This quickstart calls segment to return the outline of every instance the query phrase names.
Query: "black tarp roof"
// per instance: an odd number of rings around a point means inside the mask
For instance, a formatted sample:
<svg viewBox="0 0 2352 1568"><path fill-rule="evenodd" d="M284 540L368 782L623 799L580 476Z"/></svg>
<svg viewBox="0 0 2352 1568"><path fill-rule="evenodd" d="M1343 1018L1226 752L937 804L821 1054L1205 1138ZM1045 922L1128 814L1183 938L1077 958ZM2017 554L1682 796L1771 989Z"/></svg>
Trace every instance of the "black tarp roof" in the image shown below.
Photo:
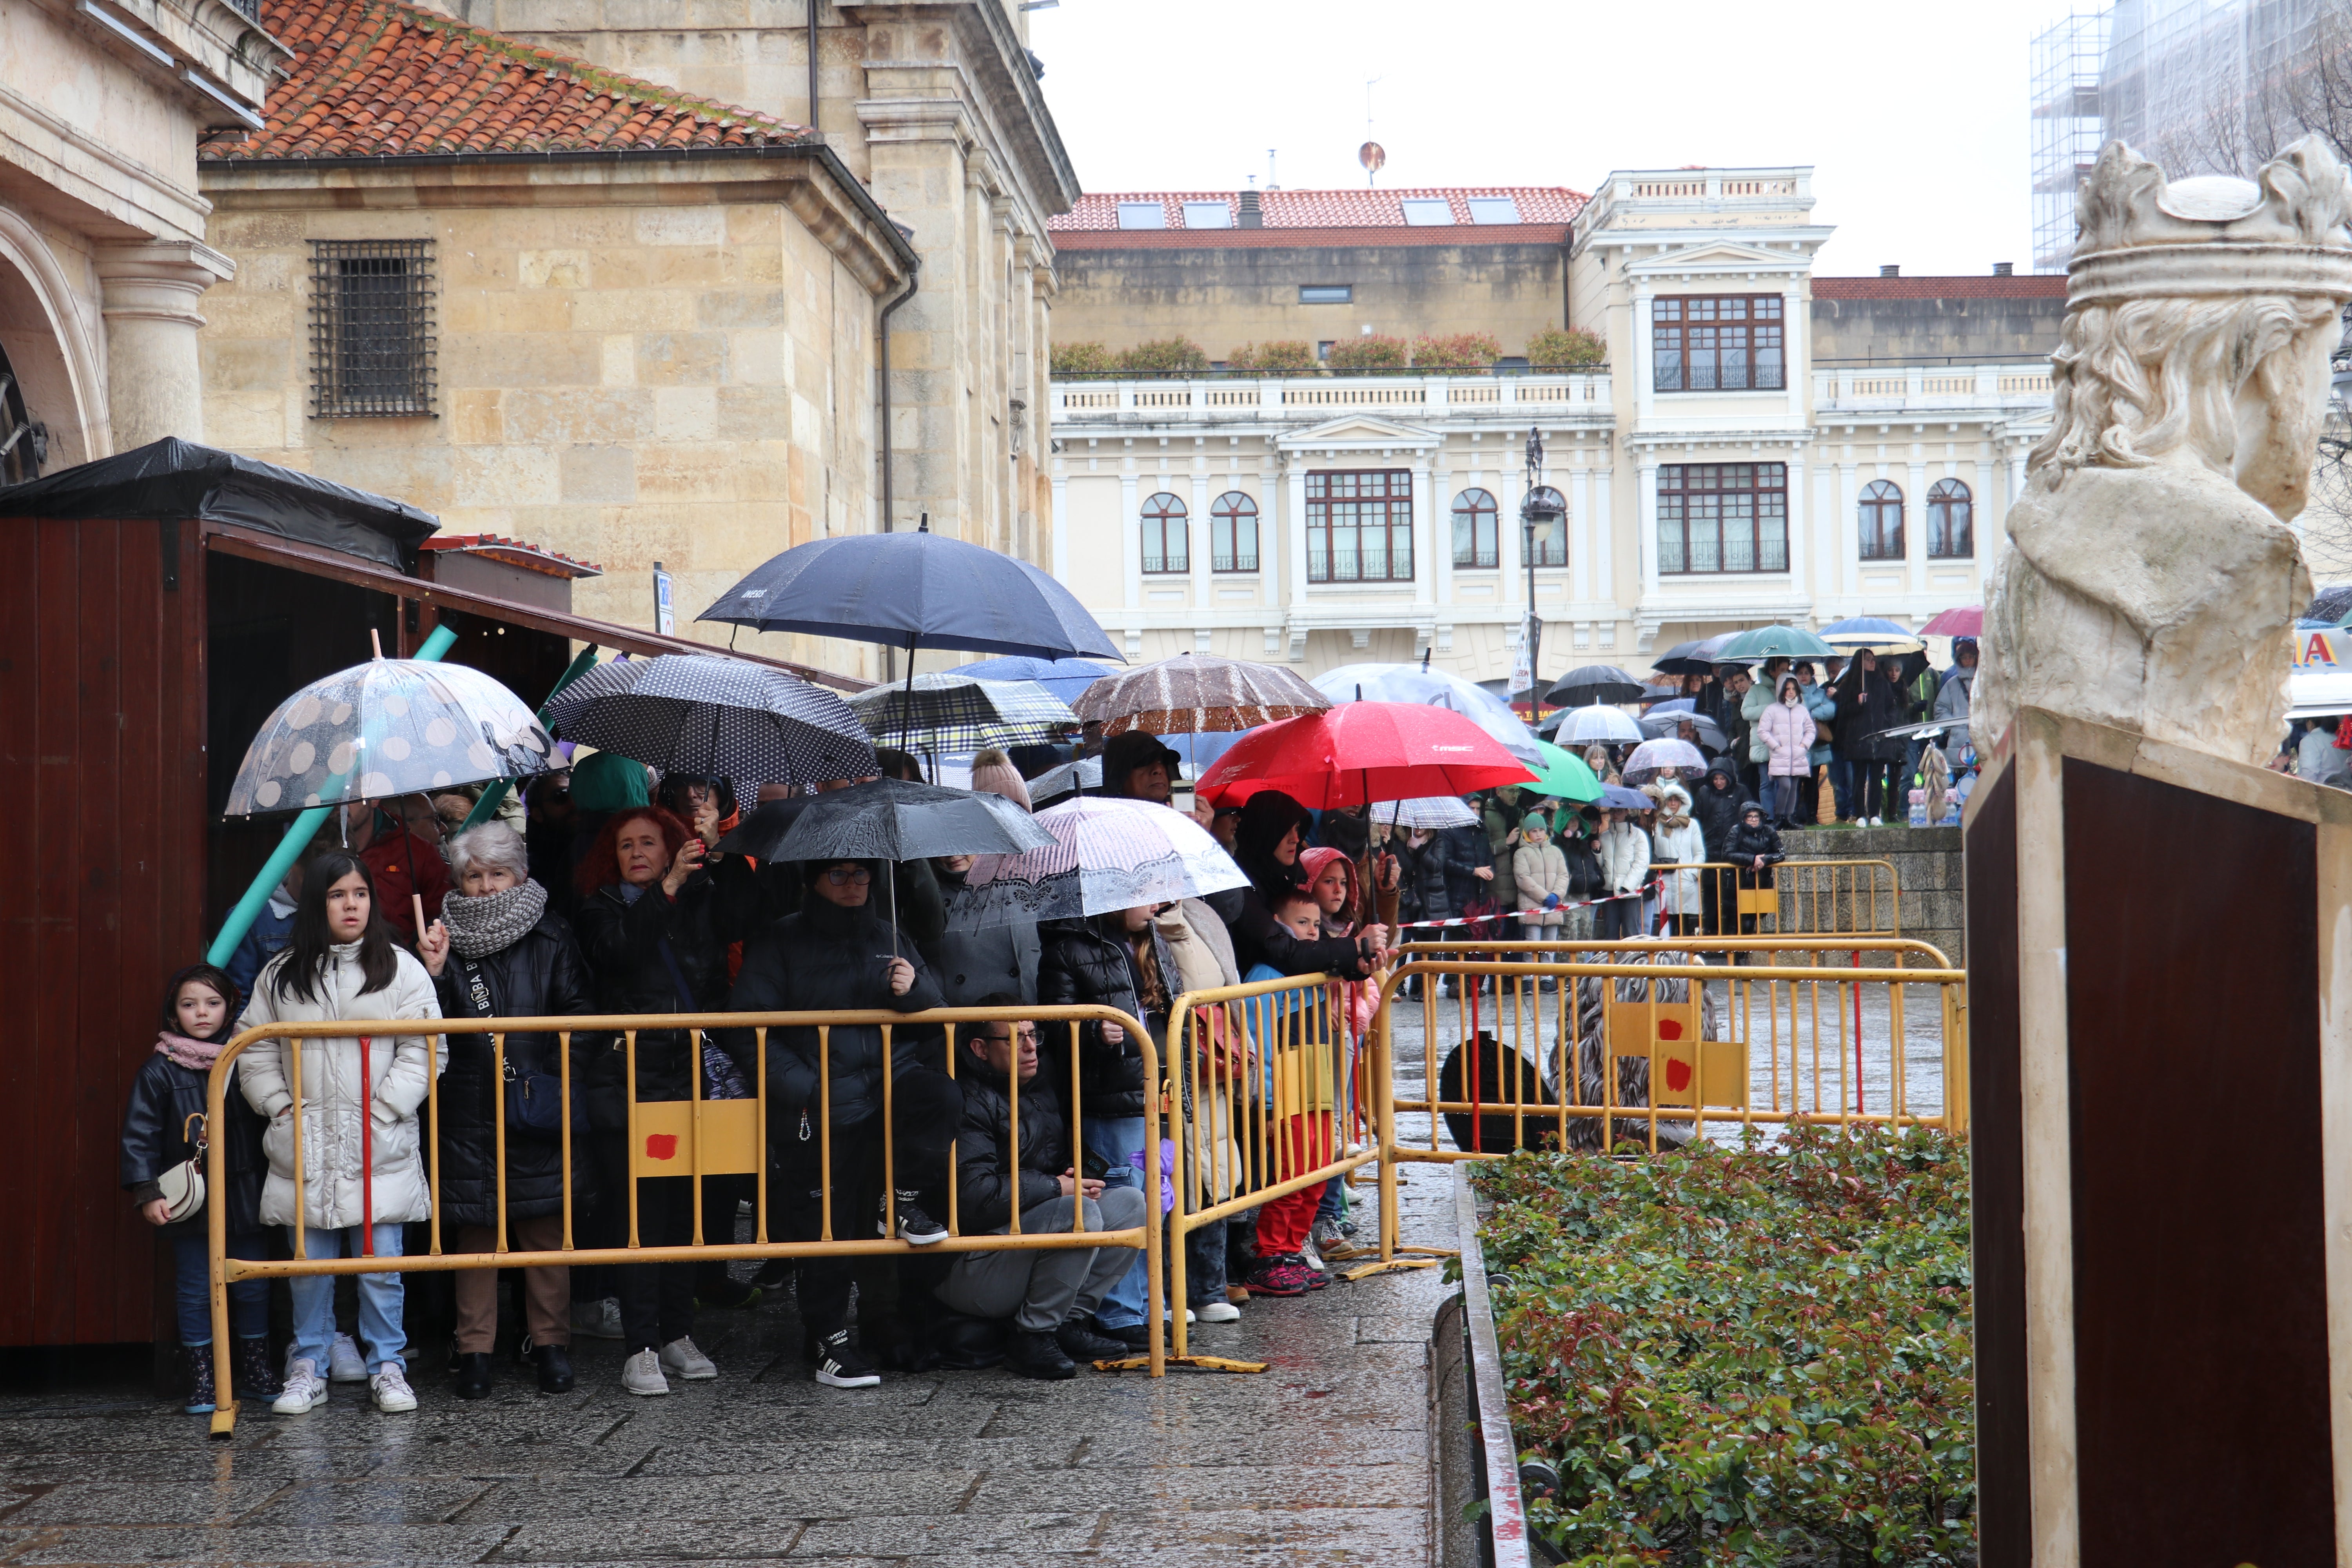
<svg viewBox="0 0 2352 1568"><path fill-rule="evenodd" d="M0 489L0 518L200 520L231 524L350 553L404 571L413 565L418 543L439 530L438 519L404 502L175 437L166 437L143 447Z"/></svg>

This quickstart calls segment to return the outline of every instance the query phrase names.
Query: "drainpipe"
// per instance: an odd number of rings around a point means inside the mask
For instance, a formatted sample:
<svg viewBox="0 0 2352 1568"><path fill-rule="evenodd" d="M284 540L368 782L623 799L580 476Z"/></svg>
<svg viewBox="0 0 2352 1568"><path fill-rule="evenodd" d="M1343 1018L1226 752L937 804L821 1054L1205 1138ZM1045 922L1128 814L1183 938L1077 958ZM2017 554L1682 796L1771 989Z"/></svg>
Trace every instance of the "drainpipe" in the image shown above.
<svg viewBox="0 0 2352 1568"><path fill-rule="evenodd" d="M806 26L808 62L808 97L807 129L813 132L820 131L819 69L819 22L821 0L804 0L807 9Z"/></svg>
<svg viewBox="0 0 2352 1568"><path fill-rule="evenodd" d="M890 317L914 296L919 284L919 264L910 263L905 289L880 310L878 320L880 489L882 531L894 531L891 413Z"/></svg>

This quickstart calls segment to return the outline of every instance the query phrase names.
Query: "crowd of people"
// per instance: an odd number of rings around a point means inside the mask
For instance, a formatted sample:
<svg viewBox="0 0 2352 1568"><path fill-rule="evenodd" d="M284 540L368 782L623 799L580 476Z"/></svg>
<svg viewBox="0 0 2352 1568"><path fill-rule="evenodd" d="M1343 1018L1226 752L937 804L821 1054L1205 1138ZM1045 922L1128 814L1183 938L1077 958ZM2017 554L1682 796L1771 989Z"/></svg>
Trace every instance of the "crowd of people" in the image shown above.
<svg viewBox="0 0 2352 1568"><path fill-rule="evenodd" d="M1249 884L1223 894L1077 919L950 931L943 910L970 860L762 862L717 847L742 814L727 781L669 776L604 752L533 783L521 805L467 827L472 795L357 804L341 811L292 869L226 969L199 965L173 975L124 1121L120 1178L134 1204L171 1238L186 1408L214 1403L205 1217L173 1178L201 1153L206 1076L226 1040L254 1026L343 1020L885 1010L1100 1004L1147 1022L1160 1047L1174 997L1252 978L1322 975L1357 994L1390 962L1397 871L1360 895L1353 864L1314 843L1316 816L1278 793L1261 793L1220 825ZM790 1284L814 1379L843 1389L876 1384L888 1369L998 1364L1049 1380L1151 1343L1144 1255L1131 1247L938 1254L950 1211L963 1231L1123 1229L1140 1224L1146 1181L1148 1084L1141 1045L1114 1022L1069 1028L1014 1021L961 1027L950 1075L940 1026L766 1030L768 1238L896 1235L908 1253L770 1260L747 1280L716 1260L522 1268L513 1274L520 1358L549 1394L572 1388L575 1338L620 1341L623 1388L647 1396L721 1373L694 1340L698 1311L746 1309ZM229 1257L291 1257L326 1258L406 1256L437 1228L446 1251L536 1250L576 1248L679 1246L701 1237L732 1240L751 1217L753 1176L646 1176L628 1158L629 1100L719 1100L749 1098L761 1066L752 1028L570 1033L540 1035L414 1034L258 1041L236 1059L221 1128ZM404 1275L367 1271L343 1291L325 1274L289 1279L284 1355L271 1353L269 1285L240 1280L228 1290L236 1396L296 1415L323 1404L333 1382L364 1382L380 1410L415 1409ZM1337 1181L1191 1234L1184 1309L1202 1322L1233 1321L1248 1298L1296 1296L1328 1282L1319 1250L1345 1236L1345 1193ZM450 1387L460 1399L487 1395L499 1377L500 1270L452 1272ZM1171 808L1176 754L1139 732L1103 745L1104 792ZM1330 1157L1329 1095L1269 1131L1310 1168ZM974 784L1026 805L1025 780L1001 752L980 756ZM919 777L913 758L880 751L885 773Z"/></svg>

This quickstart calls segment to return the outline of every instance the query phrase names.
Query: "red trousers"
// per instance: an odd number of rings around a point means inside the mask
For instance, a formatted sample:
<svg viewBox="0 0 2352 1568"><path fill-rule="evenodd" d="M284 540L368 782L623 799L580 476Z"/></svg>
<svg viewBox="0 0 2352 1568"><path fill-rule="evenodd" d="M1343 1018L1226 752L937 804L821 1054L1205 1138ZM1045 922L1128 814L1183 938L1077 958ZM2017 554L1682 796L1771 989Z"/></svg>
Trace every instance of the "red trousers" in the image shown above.
<svg viewBox="0 0 2352 1568"><path fill-rule="evenodd" d="M1257 1250L1261 1258L1269 1258L1297 1253L1307 1239L1324 1187L1319 1183L1268 1201L1258 1211ZM1329 1111L1318 1111L1285 1118L1277 1141L1289 1153L1287 1164L1277 1154L1266 1177L1272 1181L1286 1180L1331 1162L1334 1138L1333 1117Z"/></svg>

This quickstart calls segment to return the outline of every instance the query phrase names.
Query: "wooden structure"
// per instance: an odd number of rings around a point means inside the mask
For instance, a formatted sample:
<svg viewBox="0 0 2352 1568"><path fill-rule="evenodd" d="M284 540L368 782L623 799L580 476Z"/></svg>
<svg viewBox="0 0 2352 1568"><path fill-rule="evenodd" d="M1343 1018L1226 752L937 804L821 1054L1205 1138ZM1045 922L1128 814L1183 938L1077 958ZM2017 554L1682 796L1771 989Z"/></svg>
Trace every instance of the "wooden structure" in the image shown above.
<svg viewBox="0 0 2352 1568"><path fill-rule="evenodd" d="M2032 708L2020 711L1970 799L1967 823L1980 1561L1989 1568L2120 1568L2155 1563L2285 1565L2352 1560L2352 795Z"/></svg>
<svg viewBox="0 0 2352 1568"><path fill-rule="evenodd" d="M116 1184L118 1131L129 1082L155 1039L163 979L193 961L282 833L282 819L223 824L218 808L254 731L297 685L369 658L373 629L389 654L405 654L443 621L460 630L448 659L481 668L530 700L543 694L583 643L640 655L720 650L570 615L568 584L468 549L465 573L415 574L433 519L393 501L174 440L0 490L0 791L18 804L18 854L0 972L18 1020L0 1055L0 1100L14 1121L0 1143L0 1254L11 1261L0 1293L0 1347L147 1342L157 1337L159 1300L153 1238ZM499 571L533 572L528 593L497 594ZM802 677L855 689L866 683L786 665Z"/></svg>

